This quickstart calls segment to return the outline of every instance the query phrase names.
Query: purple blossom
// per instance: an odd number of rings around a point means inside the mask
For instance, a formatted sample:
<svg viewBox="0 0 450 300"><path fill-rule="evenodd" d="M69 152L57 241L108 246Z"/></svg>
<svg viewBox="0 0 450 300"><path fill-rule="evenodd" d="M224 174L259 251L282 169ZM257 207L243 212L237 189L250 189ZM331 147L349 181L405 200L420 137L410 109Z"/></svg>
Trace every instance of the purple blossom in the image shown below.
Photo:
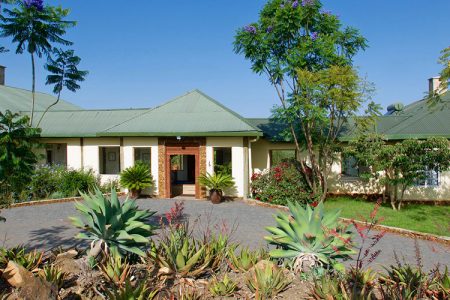
<svg viewBox="0 0 450 300"><path fill-rule="evenodd" d="M318 38L318 33L316 32L312 32L310 36L313 42L314 41Z"/></svg>
<svg viewBox="0 0 450 300"><path fill-rule="evenodd" d="M315 0L302 0L302 5L303 7L311 5L313 5Z"/></svg>
<svg viewBox="0 0 450 300"><path fill-rule="evenodd" d="M268 26L266 30L267 33L271 33L273 30L273 26Z"/></svg>
<svg viewBox="0 0 450 300"><path fill-rule="evenodd" d="M24 5L28 8L35 7L38 11L42 11L44 7L43 2L43 0L24 0Z"/></svg>
<svg viewBox="0 0 450 300"><path fill-rule="evenodd" d="M256 34L256 30L257 31L255 26L251 25L247 25L244 27L244 31L248 32L252 34Z"/></svg>
<svg viewBox="0 0 450 300"><path fill-rule="evenodd" d="M283 2L281 5L280 3L280 8L284 8L285 6Z"/></svg>
<svg viewBox="0 0 450 300"><path fill-rule="evenodd" d="M292 8L296 9L298 6L299 5L298 0L295 0L292 4Z"/></svg>

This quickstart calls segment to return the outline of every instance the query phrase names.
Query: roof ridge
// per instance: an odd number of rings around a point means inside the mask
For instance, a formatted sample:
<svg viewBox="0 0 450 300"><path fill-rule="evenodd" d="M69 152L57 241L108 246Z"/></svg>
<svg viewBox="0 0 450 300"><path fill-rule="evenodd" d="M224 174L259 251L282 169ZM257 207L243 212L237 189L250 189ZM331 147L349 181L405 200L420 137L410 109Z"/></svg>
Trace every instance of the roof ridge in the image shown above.
<svg viewBox="0 0 450 300"><path fill-rule="evenodd" d="M209 96L204 93L198 89L193 90L199 93L214 103L227 111L255 130L257 131L261 131L261 130L248 122L244 117L232 110L227 107L221 103Z"/></svg>

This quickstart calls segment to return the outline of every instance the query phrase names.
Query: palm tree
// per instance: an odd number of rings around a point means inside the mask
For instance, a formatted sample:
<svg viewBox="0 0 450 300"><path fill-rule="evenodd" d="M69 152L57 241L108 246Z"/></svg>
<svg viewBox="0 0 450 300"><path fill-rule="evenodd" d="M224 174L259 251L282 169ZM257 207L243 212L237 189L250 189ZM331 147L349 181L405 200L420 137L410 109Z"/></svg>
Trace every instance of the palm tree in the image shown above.
<svg viewBox="0 0 450 300"><path fill-rule="evenodd" d="M54 84L53 92L57 95L57 100L45 109L36 126L38 128L45 114L49 111L51 107L55 106L60 100L61 93L64 87L73 92L81 88L78 82L83 82L89 71L84 71L78 70L78 66L81 60L81 58L75 55L73 50L65 50L55 48L53 51L55 58L54 60L51 56L48 57L48 61L45 67L51 74L47 76L46 84L49 85Z"/></svg>
<svg viewBox="0 0 450 300"><path fill-rule="evenodd" d="M75 22L62 20L69 14L69 9L64 9L60 7L44 6L42 0L25 0L18 3L18 6L12 9L5 8L3 11L4 15L0 15L0 37L11 37L13 43L17 43L16 54L22 54L25 50L31 55L32 75L32 98L30 120L30 126L33 122L35 99L35 83L36 79L35 60L35 56L40 58L44 55L49 55L52 49L52 43L56 43L64 45L71 45L71 42L62 38L65 33L67 28L75 25Z"/></svg>

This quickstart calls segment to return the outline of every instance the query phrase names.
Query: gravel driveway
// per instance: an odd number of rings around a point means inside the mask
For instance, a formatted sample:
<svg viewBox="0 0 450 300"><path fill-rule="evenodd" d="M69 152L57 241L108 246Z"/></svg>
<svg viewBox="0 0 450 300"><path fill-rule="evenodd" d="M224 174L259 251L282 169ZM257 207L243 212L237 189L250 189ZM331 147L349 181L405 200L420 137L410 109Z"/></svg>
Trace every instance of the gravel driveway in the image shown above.
<svg viewBox="0 0 450 300"><path fill-rule="evenodd" d="M60 246L67 247L76 245L81 242L73 237L79 232L70 224L68 217L77 214L72 202L6 209L0 214L7 219L6 223L0 223L0 244L9 247L16 245L23 244L31 248L36 248L46 250ZM191 224L201 219L199 227L206 227L208 222L212 225L226 223L229 228L237 226L233 235L234 241L239 241L244 245L254 248L267 245L263 239L266 234L264 227L275 225L273 216L278 211L274 209L256 206L251 206L239 201L223 203L219 205L214 205L207 201L191 200L185 200L185 213ZM415 254L414 240L403 236L387 233L375 249L382 249L381 253L375 262L375 269L377 264L395 264L394 249L400 258L404 257L405 261L414 264L416 263ZM418 240L418 244L422 255L422 262L425 268L429 269L436 264L446 265L450 266L450 247L434 242ZM153 220L155 222L174 205L175 200L142 199L137 201L141 208L158 211Z"/></svg>

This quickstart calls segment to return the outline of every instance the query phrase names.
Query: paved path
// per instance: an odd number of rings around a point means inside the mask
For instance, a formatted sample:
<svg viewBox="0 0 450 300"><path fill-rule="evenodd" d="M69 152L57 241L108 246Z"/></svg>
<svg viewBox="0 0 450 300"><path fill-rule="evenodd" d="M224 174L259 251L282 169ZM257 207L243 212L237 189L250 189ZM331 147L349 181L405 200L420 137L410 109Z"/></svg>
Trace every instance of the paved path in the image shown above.
<svg viewBox="0 0 450 300"><path fill-rule="evenodd" d="M1 215L7 218L6 223L0 223L0 244L8 247L20 244L24 244L29 247L47 250L59 246L69 247L81 243L73 237L79 232L70 224L68 217L77 214L72 203L64 203L16 208L2 210ZM185 213L191 224L195 223L195 220L201 220L200 224L194 225L200 227L206 227L209 219L210 225L221 224L224 220L230 228L235 224L237 228L233 236L235 241L239 241L243 244L253 248L267 245L263 239L266 234L264 227L276 225L272 215L276 213L274 209L248 205L240 201L223 203L219 205L214 205L206 201L186 200L185 205ZM396 250L399 257L404 257L408 263L416 264L414 241L409 238L393 234L386 234L377 247L383 250L375 262L375 269L377 264L395 264L393 251ZM450 266L450 247L433 242L419 240L418 244L422 254L422 261L425 268L429 269L437 263ZM175 200L162 200L144 199L138 201L139 207L158 212L151 221L158 222L159 218L173 206Z"/></svg>

